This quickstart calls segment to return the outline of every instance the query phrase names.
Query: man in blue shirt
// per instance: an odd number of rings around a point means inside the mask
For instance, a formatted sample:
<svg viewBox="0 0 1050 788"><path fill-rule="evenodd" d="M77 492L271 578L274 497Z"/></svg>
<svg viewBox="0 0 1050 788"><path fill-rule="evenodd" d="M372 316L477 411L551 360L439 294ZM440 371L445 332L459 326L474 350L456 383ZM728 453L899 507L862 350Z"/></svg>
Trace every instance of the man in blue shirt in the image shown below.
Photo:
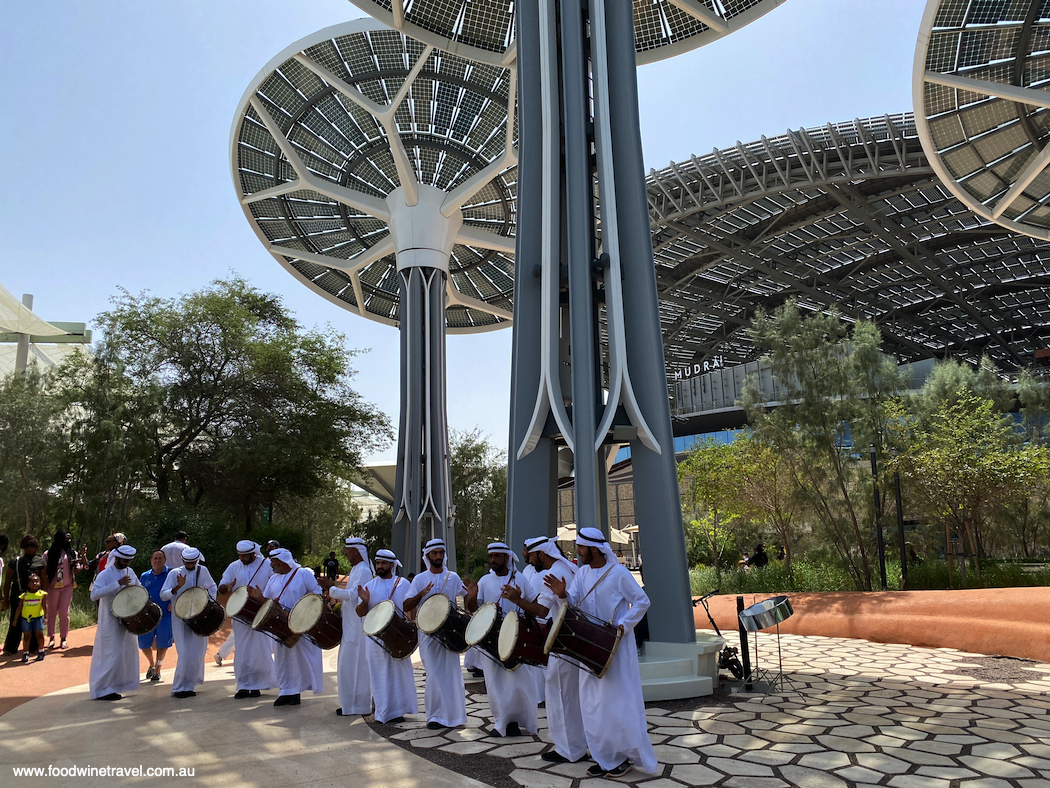
<svg viewBox="0 0 1050 788"><path fill-rule="evenodd" d="M170 604L159 597L169 572L164 551L158 550L151 555L151 568L140 576L141 585L148 590L151 600L160 606L162 613L162 618L156 628L147 634L138 636L138 644L149 663L146 679L152 681L160 681L163 661L167 651L173 644L173 637ZM154 644L157 652L154 658Z"/></svg>

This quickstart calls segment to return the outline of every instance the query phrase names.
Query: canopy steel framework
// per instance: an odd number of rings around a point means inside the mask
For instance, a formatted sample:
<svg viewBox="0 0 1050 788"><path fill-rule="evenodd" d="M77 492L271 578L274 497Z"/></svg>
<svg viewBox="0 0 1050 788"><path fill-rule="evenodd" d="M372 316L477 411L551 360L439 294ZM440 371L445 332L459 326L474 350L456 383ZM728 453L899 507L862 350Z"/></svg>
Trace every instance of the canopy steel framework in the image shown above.
<svg viewBox="0 0 1050 788"><path fill-rule="evenodd" d="M231 164L241 203L258 236L281 264L316 292L357 314L401 327L400 420L392 545L407 565L414 567L422 538L443 537L452 563L455 559L447 431L445 330L468 333L505 327L511 320L517 156L514 122L515 72L509 68L475 63L417 42L372 20L359 20L323 30L292 45L268 64L248 88L239 107L231 139Z"/></svg>
<svg viewBox="0 0 1050 788"><path fill-rule="evenodd" d="M516 34L515 3L511 0L350 0L354 5L393 28L436 47L482 62L510 65L516 57ZM636 57L639 64L653 62L697 48L725 36L755 20L786 0L632 0Z"/></svg>
<svg viewBox="0 0 1050 788"><path fill-rule="evenodd" d="M929 0L921 23L914 65L914 100L919 135L933 167L948 188L979 216L1037 238L1050 239L1050 92L1050 5L1044 0Z"/></svg>
<svg viewBox="0 0 1050 788"><path fill-rule="evenodd" d="M1006 371L1031 365L1035 350L1050 346L1050 243L1027 237L974 214L937 176L922 146L911 114L901 114L796 131L681 161L648 176L648 193L667 368L723 357L726 364L753 360L757 355L745 331L758 307L770 311L793 296L803 308L816 311L837 307L847 320L873 319L884 333L884 349L902 362L949 355L973 362L984 352Z"/></svg>

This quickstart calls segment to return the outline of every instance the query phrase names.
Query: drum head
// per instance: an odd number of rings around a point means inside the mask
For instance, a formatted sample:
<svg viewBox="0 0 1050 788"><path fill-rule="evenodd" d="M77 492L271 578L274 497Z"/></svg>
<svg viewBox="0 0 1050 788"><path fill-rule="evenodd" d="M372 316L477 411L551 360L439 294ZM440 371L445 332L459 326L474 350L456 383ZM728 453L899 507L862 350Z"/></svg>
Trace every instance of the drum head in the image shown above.
<svg viewBox="0 0 1050 788"><path fill-rule="evenodd" d="M498 615L498 606L494 603L488 603L479 608L470 621L465 632L465 639L468 645L475 645L485 638L491 630Z"/></svg>
<svg viewBox="0 0 1050 788"><path fill-rule="evenodd" d="M544 653L548 655L555 642L558 633L564 621L568 608L568 602L562 602L561 606L553 615L547 639L544 646Z"/></svg>
<svg viewBox="0 0 1050 788"><path fill-rule="evenodd" d="M419 630L429 635L435 632L443 626L448 618L451 611L451 601L443 594L435 594L424 601L419 607L416 620Z"/></svg>
<svg viewBox="0 0 1050 788"><path fill-rule="evenodd" d="M498 650L499 658L505 662L509 660L513 654L518 639L519 629L519 616L515 613L509 613L504 619L501 626L498 641Z"/></svg>
<svg viewBox="0 0 1050 788"><path fill-rule="evenodd" d="M254 618L252 624L252 629L255 630L261 626L271 614L272 609L276 602L274 599L268 599L261 605Z"/></svg>
<svg viewBox="0 0 1050 788"><path fill-rule="evenodd" d="M247 586L241 586L234 590L231 594L226 603L226 611L228 615L233 616L239 614L249 599L248 590Z"/></svg>
<svg viewBox="0 0 1050 788"><path fill-rule="evenodd" d="M395 614L395 605L389 600L385 600L377 605L369 611L364 620L363 625L363 630L366 635L375 636L382 632L389 624Z"/></svg>
<svg viewBox="0 0 1050 788"><path fill-rule="evenodd" d="M310 594L305 596L294 605L289 614L288 621L289 629L296 634L303 634L309 631L321 617L324 607L323 598L317 594Z"/></svg>
<svg viewBox="0 0 1050 788"><path fill-rule="evenodd" d="M181 594L177 599L174 607L174 611L177 616L183 620L192 619L201 613L208 604L209 598L207 591L201 587L192 587Z"/></svg>
<svg viewBox="0 0 1050 788"><path fill-rule="evenodd" d="M118 618L126 618L140 613L149 600L149 592L140 585L131 585L122 589L114 596L111 606L113 614Z"/></svg>

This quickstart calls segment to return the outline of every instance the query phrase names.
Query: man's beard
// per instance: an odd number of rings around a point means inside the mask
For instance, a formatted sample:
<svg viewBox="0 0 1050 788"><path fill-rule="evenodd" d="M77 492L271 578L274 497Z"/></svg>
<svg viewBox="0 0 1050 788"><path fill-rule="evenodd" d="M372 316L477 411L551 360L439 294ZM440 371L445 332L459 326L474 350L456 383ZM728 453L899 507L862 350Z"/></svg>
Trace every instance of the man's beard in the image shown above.
<svg viewBox="0 0 1050 788"><path fill-rule="evenodd" d="M377 567L376 571L378 576L382 579L389 579L392 573L392 568L388 567L384 570Z"/></svg>
<svg viewBox="0 0 1050 788"><path fill-rule="evenodd" d="M444 559L443 557L441 558L430 558L431 568L439 570L443 567Z"/></svg>
<svg viewBox="0 0 1050 788"><path fill-rule="evenodd" d="M542 557L543 554L530 554L529 562L537 572L543 571L544 567Z"/></svg>
<svg viewBox="0 0 1050 788"><path fill-rule="evenodd" d="M593 553L589 547L583 554L578 555L580 562L585 565L589 565L591 562L593 557Z"/></svg>
<svg viewBox="0 0 1050 788"><path fill-rule="evenodd" d="M490 561L490 567L495 574L499 576L505 576L509 571L507 562L505 562L501 565L495 562Z"/></svg>

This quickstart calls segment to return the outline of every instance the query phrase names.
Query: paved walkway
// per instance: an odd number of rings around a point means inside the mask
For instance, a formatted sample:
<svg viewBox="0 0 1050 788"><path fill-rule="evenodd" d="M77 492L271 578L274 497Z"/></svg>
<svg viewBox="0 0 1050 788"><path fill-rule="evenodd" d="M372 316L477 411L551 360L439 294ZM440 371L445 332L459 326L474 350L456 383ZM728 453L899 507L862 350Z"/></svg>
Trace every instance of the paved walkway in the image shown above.
<svg viewBox="0 0 1050 788"><path fill-rule="evenodd" d="M704 699L648 708L650 731L662 769L657 776L633 772L621 781L645 788L709 785L731 788L832 788L877 785L895 788L1050 788L1050 664L997 660L950 650L933 650L852 640L784 635L782 643L787 685L778 695L736 695L718 705ZM145 685L118 704L90 702L83 687L62 690L24 704L0 717L0 785L19 785L8 776L13 766L127 766L195 768L192 785L257 787L306 786L469 788L481 785L466 774L492 785L561 788L605 788L614 782L583 777L588 764L550 765L538 758L549 740L543 719L538 735L509 740L491 737L486 697L471 695L468 726L435 736L421 715L401 725L371 728L362 720L335 717L334 650L325 654L326 692L320 696L305 695L301 707L274 710L271 698L232 702L232 670L212 668L196 699L172 700L168 684ZM150 783L150 778L76 778L83 787ZM760 658L766 667L775 653L773 636L759 635ZM32 778L32 785L69 785L69 780Z"/></svg>

